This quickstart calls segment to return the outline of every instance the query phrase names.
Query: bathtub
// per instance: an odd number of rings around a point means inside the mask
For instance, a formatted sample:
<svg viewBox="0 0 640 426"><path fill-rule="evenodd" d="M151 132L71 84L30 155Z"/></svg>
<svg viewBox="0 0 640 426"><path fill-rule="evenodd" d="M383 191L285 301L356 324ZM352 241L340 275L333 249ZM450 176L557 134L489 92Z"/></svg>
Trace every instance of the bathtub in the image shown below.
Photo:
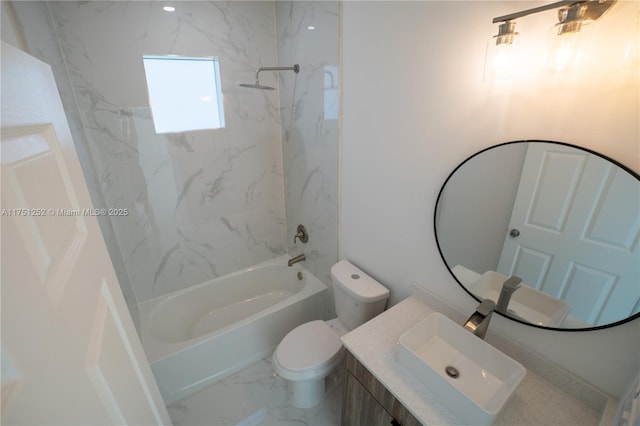
<svg viewBox="0 0 640 426"><path fill-rule="evenodd" d="M300 262L288 268L288 255L139 304L141 340L165 403L171 403L182 399L270 354L288 332L300 324L323 317L327 295L327 287L304 268Z"/></svg>

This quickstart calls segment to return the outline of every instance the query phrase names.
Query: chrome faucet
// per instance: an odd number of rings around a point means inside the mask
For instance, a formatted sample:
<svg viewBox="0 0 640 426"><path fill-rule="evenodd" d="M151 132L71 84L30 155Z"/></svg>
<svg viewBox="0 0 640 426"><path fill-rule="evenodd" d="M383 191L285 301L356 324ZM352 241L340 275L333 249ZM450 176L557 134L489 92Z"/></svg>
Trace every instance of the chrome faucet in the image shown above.
<svg viewBox="0 0 640 426"><path fill-rule="evenodd" d="M517 289L521 287L522 283L522 279L516 275L512 276L503 283L502 287L495 310L500 313L507 314L508 305L513 294Z"/></svg>
<svg viewBox="0 0 640 426"><path fill-rule="evenodd" d="M489 299L484 299L478 306L473 314L468 318L463 327L478 337L484 339L489 326L491 317L495 308L495 302Z"/></svg>
<svg viewBox="0 0 640 426"><path fill-rule="evenodd" d="M292 258L288 261L288 266L290 267L296 263L306 260L306 256L303 254L301 254Z"/></svg>

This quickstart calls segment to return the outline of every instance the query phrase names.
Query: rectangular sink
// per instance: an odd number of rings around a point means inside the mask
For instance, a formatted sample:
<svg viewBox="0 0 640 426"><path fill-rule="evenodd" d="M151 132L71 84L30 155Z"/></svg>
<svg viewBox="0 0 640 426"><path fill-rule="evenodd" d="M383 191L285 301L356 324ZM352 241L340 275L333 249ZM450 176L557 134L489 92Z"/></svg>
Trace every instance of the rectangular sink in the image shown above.
<svg viewBox="0 0 640 426"><path fill-rule="evenodd" d="M565 319L570 309L570 305L563 301L522 283L521 287L513 293L508 307L506 312L511 316L533 324L550 327L560 327ZM474 283L469 288L470 291L481 299L490 299L497 303L503 284L509 277L494 271L487 271Z"/></svg>
<svg viewBox="0 0 640 426"><path fill-rule="evenodd" d="M440 313L432 313L399 337L396 355L398 363L431 390L438 399L466 424L483 425L492 424L524 376L526 371L523 366L466 330Z"/></svg>

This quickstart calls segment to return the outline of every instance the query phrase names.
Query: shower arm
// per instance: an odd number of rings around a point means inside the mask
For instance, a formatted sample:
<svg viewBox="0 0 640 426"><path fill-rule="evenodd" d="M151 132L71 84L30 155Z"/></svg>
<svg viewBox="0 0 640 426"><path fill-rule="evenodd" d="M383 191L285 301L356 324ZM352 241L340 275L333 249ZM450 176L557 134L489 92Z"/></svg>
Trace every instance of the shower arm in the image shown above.
<svg viewBox="0 0 640 426"><path fill-rule="evenodd" d="M296 73L298 73L300 69L300 65L296 64L290 67L259 67L256 71L256 85L259 85L259 73L263 71L293 71Z"/></svg>

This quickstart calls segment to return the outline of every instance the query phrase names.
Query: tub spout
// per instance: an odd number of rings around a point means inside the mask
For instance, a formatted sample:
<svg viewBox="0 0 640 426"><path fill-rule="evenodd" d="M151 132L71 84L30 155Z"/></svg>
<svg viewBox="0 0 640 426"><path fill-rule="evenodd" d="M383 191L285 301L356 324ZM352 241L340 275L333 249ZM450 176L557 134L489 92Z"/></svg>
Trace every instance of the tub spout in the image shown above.
<svg viewBox="0 0 640 426"><path fill-rule="evenodd" d="M288 261L288 266L290 267L296 263L306 260L306 256L303 254L301 254L292 258Z"/></svg>

